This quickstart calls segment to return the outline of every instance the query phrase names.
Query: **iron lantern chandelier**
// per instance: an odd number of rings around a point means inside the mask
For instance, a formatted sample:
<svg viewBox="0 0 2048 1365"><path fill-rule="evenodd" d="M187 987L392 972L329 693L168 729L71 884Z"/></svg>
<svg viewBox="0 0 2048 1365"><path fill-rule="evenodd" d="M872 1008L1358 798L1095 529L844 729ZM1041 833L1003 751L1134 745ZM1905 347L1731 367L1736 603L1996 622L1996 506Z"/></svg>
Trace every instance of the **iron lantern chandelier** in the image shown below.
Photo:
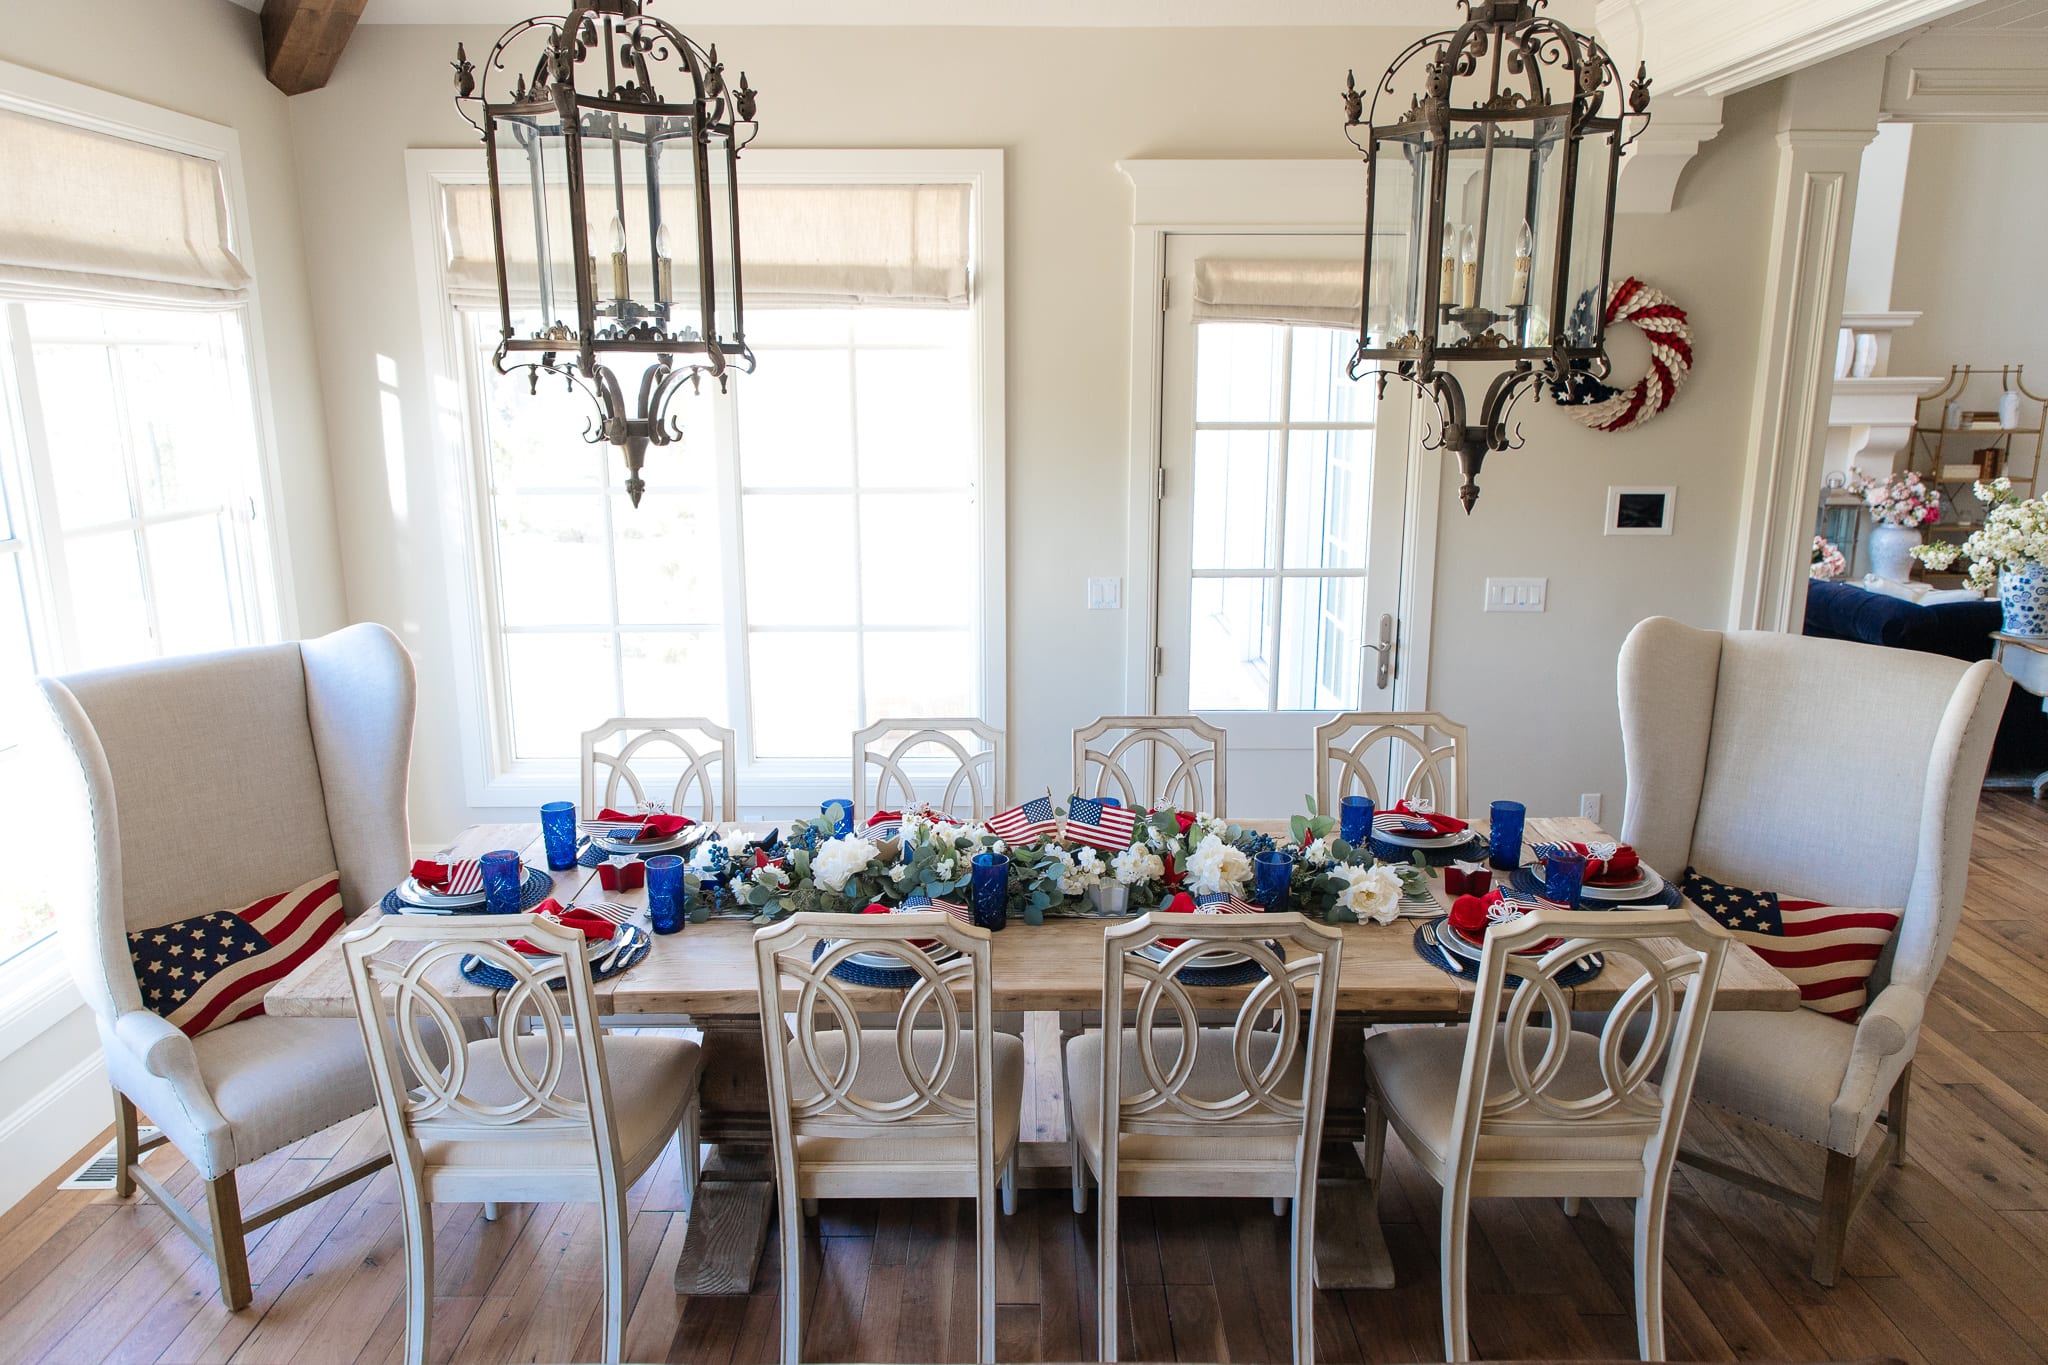
<svg viewBox="0 0 2048 1365"><path fill-rule="evenodd" d="M1641 67L1628 88L1626 110L1605 111L1611 93L1619 106L1620 73L1599 42L1537 12L1546 0L1457 0L1467 13L1460 27L1421 38L1398 56L1368 96L1346 75L1346 135L1364 153L1367 171L1366 243L1360 336L1349 374L1411 381L1435 403L1440 428L1427 447L1455 449L1464 475L1460 498L1468 514L1478 497L1477 476L1486 454L1524 444L1510 413L1522 394L1548 386L1558 397L1608 372L1604 320L1618 168L1623 151L1648 126L1649 78ZM1490 382L1474 422L1462 386L1445 364L1482 361L1507 365ZM1408 106L1382 121L1381 99L1396 101L1418 67L1421 87Z"/></svg>
<svg viewBox="0 0 2048 1365"><path fill-rule="evenodd" d="M597 410L585 438L619 445L627 462L626 490L636 507L646 486L641 473L648 447L680 440L667 406L686 379L694 389L707 372L723 386L730 371L751 372L755 360L744 339L736 165L739 151L754 137L756 93L742 76L729 88L715 46L708 50L642 9L641 0L577 0L565 15L534 17L505 30L484 62L481 76L460 45L453 65L457 108L485 140L502 335L493 359L501 374L524 368L534 388L545 373L586 391ZM630 408L614 365L636 357L641 364Z"/></svg>

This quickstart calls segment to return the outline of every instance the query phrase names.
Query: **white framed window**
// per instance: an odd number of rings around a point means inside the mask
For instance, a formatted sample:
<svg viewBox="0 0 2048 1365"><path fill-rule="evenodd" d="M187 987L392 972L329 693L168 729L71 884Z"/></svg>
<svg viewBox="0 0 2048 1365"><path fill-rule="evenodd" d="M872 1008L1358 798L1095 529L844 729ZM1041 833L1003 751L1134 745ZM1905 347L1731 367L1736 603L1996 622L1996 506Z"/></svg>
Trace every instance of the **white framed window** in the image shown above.
<svg viewBox="0 0 2048 1365"><path fill-rule="evenodd" d="M479 294L476 265L462 260L459 194L482 179L480 158L412 152L416 225L439 296L426 301L430 340L445 344L465 420L448 430L473 542L465 550L468 686L477 705L464 707L472 806L520 804L574 772L578 733L614 715L704 715L738 732L743 803L780 806L846 796L851 731L880 717L974 715L1003 724L1001 157L1000 152L753 152L741 160L741 214L749 213L748 335L758 369L671 405L684 439L649 451L641 506L627 502L619 452L581 439L592 408L561 384L498 375L490 361L499 328L494 297ZM914 191L920 214L964 205L966 240L958 283L932 288L947 273L906 271L927 298L834 298L815 273L755 264L774 250L773 189L832 187L803 199L812 243L831 240L833 212L887 211Z"/></svg>
<svg viewBox="0 0 2048 1365"><path fill-rule="evenodd" d="M234 131L0 62L0 181L39 187L0 206L0 695L0 823L20 830L42 795L22 744L32 676L275 640L284 633L280 566L269 527L269 442L237 141ZM47 943L53 918L44 871L28 860L0 882L0 997L38 988L59 967Z"/></svg>

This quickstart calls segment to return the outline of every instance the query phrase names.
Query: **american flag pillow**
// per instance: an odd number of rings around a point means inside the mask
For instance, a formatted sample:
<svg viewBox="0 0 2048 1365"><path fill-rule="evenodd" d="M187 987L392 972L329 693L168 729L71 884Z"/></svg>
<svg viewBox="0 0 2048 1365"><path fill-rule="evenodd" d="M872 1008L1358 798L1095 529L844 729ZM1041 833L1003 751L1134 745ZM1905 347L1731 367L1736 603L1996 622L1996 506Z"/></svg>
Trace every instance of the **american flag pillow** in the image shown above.
<svg viewBox="0 0 2048 1365"><path fill-rule="evenodd" d="M1849 1023L1855 1023L1868 1003L1868 979L1903 915L1897 910L1842 907L1726 885L1688 868L1683 880L1682 893L1799 988L1802 1006Z"/></svg>
<svg viewBox="0 0 2048 1365"><path fill-rule="evenodd" d="M288 893L267 897L245 907L218 911L128 934L131 956L145 1005L192 1037L263 1012L266 992L301 964L338 931L344 919L337 872L326 873Z"/></svg>

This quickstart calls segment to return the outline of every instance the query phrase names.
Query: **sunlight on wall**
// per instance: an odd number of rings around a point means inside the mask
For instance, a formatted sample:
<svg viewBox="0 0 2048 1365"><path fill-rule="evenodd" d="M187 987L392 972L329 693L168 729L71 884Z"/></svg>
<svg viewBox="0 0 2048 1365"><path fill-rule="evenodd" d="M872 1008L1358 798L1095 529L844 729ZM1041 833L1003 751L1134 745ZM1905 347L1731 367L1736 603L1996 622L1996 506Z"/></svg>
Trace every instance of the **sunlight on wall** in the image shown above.
<svg viewBox="0 0 2048 1365"><path fill-rule="evenodd" d="M378 354L376 363L387 492L396 530L404 530L408 521L407 459L403 430L403 413L396 361L388 355Z"/></svg>

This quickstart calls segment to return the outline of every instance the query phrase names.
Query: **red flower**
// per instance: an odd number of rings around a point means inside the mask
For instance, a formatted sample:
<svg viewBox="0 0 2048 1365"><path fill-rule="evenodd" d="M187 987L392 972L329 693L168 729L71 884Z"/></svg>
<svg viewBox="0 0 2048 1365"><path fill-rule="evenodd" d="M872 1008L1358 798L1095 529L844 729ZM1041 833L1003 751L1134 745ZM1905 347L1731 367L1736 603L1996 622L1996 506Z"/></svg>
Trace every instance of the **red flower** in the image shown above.
<svg viewBox="0 0 2048 1365"><path fill-rule="evenodd" d="M1177 811L1175 817L1180 834L1185 836L1195 823L1196 817L1193 813L1182 811Z"/></svg>
<svg viewBox="0 0 2048 1365"><path fill-rule="evenodd" d="M1170 888L1179 886L1185 878L1185 874L1176 870L1173 856L1170 852L1162 854L1163 875L1162 879L1165 885Z"/></svg>

